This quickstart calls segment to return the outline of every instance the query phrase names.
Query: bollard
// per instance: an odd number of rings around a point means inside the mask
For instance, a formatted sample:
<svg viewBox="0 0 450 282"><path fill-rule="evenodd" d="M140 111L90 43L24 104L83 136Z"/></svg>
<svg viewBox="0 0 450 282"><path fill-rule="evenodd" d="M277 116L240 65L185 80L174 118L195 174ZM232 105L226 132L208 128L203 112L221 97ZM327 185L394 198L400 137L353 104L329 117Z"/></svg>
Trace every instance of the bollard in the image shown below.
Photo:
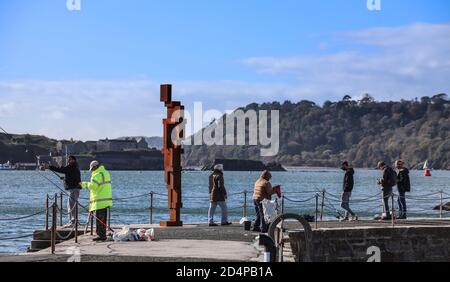
<svg viewBox="0 0 450 282"><path fill-rule="evenodd" d="M319 194L316 194L315 196L316 200L315 209L315 229L318 229L318 209L319 201L318 203L319 199Z"/></svg>
<svg viewBox="0 0 450 282"><path fill-rule="evenodd" d="M246 190L244 190L244 197L243 212L243 218L246 218L247 216L247 195L248 191Z"/></svg>
<svg viewBox="0 0 450 282"><path fill-rule="evenodd" d="M440 194L440 219L444 218L443 217L443 192L441 189Z"/></svg>
<svg viewBox="0 0 450 282"><path fill-rule="evenodd" d="M391 212L392 227L395 227L395 212L394 199L394 195L392 192L391 197L391 205L392 203Z"/></svg>
<svg viewBox="0 0 450 282"><path fill-rule="evenodd" d="M321 204L320 217L320 221L323 221L324 207L324 202L326 194L326 190L324 189L323 188L322 195Z"/></svg>
<svg viewBox="0 0 450 282"><path fill-rule="evenodd" d="M153 190L150 194L150 225L154 224L153 223L153 201L154 193Z"/></svg>
<svg viewBox="0 0 450 282"><path fill-rule="evenodd" d="M75 208L75 243L78 243L78 203L76 203Z"/></svg>
<svg viewBox="0 0 450 282"><path fill-rule="evenodd" d="M63 194L64 193L60 192L60 206L59 210L60 214L60 226L63 226Z"/></svg>
<svg viewBox="0 0 450 282"><path fill-rule="evenodd" d="M46 215L45 228L46 232L49 228L49 196L47 193L46 198Z"/></svg>
<svg viewBox="0 0 450 282"><path fill-rule="evenodd" d="M55 253L56 237L57 215L57 194L55 194L53 206L52 204L52 219L51 238L51 253L53 254Z"/></svg>

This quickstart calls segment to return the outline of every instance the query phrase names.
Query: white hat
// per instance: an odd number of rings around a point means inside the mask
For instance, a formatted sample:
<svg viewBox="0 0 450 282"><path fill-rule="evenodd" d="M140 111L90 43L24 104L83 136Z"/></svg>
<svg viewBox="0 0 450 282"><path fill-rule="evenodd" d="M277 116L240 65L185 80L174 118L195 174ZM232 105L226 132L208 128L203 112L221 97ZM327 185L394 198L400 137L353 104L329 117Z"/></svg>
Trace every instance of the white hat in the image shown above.
<svg viewBox="0 0 450 282"><path fill-rule="evenodd" d="M224 170L223 164L217 164L214 166L214 170L218 170L223 172Z"/></svg>
<svg viewBox="0 0 450 282"><path fill-rule="evenodd" d="M99 162L95 160L91 162L90 165L90 171L92 171L94 167L95 167L99 166Z"/></svg>

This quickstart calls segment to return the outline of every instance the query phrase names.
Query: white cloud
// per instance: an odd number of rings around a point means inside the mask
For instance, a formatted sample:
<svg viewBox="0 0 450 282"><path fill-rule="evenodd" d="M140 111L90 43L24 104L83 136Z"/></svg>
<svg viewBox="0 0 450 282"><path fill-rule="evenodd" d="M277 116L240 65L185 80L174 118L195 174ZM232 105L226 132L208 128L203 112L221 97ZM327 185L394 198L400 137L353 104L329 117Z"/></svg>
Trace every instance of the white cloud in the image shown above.
<svg viewBox="0 0 450 282"><path fill-rule="evenodd" d="M340 99L347 94L357 97L366 92L370 93L378 99L407 99L444 92L450 92L450 24L417 24L409 26L392 28L379 28L334 34L334 40L350 42L351 48L330 54L333 49L333 41L327 39L326 48L327 55L284 57L261 57L245 59L245 64L262 73L269 73L277 77L294 77L293 82L258 82L220 80L216 81L173 81L173 98L182 102L191 113L194 102L203 102L204 110L216 109L223 112L255 102L265 102L290 100L295 101L306 99L318 102ZM0 81L0 125L10 132L42 134L55 138L71 138L84 140L131 135L162 135L162 119L165 114L164 106L159 100L159 82L148 80L97 81L93 80L73 81L52 81L22 80L20 81Z"/></svg>
<svg viewBox="0 0 450 282"><path fill-rule="evenodd" d="M315 92L318 100L340 98L346 94L360 95L365 92L369 92L379 99L408 99L450 91L450 24L415 24L409 26L389 28L378 28L340 33L334 35L335 39L351 44L350 50L339 51L332 54L325 55L285 57L255 57L244 60L245 64L260 72L281 76L292 76L299 80L306 93Z"/></svg>
<svg viewBox="0 0 450 282"><path fill-rule="evenodd" d="M12 102L5 103L1 102L3 103L0 103L0 117L2 117L10 115L14 112L16 105L16 104Z"/></svg>

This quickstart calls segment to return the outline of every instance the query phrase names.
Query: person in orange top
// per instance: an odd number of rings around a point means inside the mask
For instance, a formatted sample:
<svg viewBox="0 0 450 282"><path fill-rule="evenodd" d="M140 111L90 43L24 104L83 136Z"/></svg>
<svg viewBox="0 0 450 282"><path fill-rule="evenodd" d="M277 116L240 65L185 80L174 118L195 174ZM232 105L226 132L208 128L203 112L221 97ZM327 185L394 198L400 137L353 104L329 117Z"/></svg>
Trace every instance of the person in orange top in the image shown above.
<svg viewBox="0 0 450 282"><path fill-rule="evenodd" d="M276 193L271 184L270 181L272 177L271 173L267 170L262 172L260 178L256 182L254 186L253 197L254 204L255 208L256 216L253 229L252 231L257 232L267 232L268 224L265 222L262 202L264 199L271 200L272 195Z"/></svg>

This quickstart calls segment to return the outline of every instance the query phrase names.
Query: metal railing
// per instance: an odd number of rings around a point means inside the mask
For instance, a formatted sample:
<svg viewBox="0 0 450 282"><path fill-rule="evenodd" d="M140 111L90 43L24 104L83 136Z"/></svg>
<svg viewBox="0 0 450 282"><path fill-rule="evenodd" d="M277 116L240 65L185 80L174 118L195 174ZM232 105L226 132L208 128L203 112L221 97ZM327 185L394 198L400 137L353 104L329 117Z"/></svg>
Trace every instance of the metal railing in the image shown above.
<svg viewBox="0 0 450 282"><path fill-rule="evenodd" d="M319 227L319 222L323 222L327 213L341 216L341 209L334 205L341 202L341 196L333 194L323 189L322 190L316 189L316 191L289 192L282 195L280 199L281 203L281 213L285 213L287 209L305 210L314 211L314 225L316 229ZM64 240L71 237L73 232L76 244L78 241L78 230L79 220L78 203L75 207L75 223L68 235L63 236L57 232L58 220L61 227L63 224L63 218L64 210L63 206L64 196L62 192L51 196L47 194L45 204L45 209L29 215L13 218L0 218L0 221L15 221L22 220L38 216L45 213L45 230L51 232L51 250L54 254L57 239ZM439 203L439 218L443 218L444 207L444 200L450 200L450 194L440 190L441 191L419 195L409 195L404 197L410 202L431 203ZM120 202L147 197L149 205L148 209L149 223L154 224L154 211L166 209L155 204L157 198L162 198L166 199L169 195L152 191L148 193L121 198L114 198L113 201ZM351 204L371 204L376 205L367 210L358 211L368 213L377 210L382 210L377 202L384 199L381 192L364 198L356 198L351 199ZM229 194L228 197L236 197L241 196L242 201L241 205L229 208L229 210L241 210L243 218L249 216L248 209L249 202L248 190ZM392 192L389 196L391 204L389 212L383 211L387 214L391 213L392 226L395 226L396 218L395 197L402 197ZM84 232L85 234L90 224L90 234L93 235L95 215L90 211ZM209 201L208 195L200 196L182 196L187 200L202 200ZM0 240L15 240L29 237L34 234L21 236L0 238ZM111 209L109 209L107 227L111 227ZM432 210L418 209L416 207L415 211L423 212ZM385 207L382 202L381 207Z"/></svg>

